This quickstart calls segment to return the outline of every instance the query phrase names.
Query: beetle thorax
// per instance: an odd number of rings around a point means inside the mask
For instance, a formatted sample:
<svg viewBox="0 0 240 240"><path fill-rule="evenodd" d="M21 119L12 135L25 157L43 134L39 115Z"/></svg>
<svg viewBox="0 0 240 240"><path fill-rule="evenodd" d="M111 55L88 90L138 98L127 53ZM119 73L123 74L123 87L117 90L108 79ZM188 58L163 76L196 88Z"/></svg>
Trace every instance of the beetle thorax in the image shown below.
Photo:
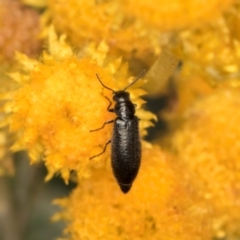
<svg viewBox="0 0 240 240"><path fill-rule="evenodd" d="M135 113L135 107L133 103L132 103L130 99L130 95L128 92L122 91L118 91L114 93L113 99L116 103L115 108L114 106L114 111L118 117L124 120L130 119L134 117Z"/></svg>
<svg viewBox="0 0 240 240"><path fill-rule="evenodd" d="M112 94L114 94L113 99L113 100L117 103L123 102L130 101L130 94L128 92L121 90L119 91L117 91Z"/></svg>

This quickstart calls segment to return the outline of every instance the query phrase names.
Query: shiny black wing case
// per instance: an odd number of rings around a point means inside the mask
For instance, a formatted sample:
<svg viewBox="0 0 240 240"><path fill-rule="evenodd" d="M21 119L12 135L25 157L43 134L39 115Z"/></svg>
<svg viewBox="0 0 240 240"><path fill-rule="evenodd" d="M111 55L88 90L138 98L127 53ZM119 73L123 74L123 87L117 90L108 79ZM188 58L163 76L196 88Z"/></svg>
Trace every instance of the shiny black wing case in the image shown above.
<svg viewBox="0 0 240 240"><path fill-rule="evenodd" d="M111 160L113 172L116 179L119 185L123 192L127 192L131 189L132 184L138 173L141 161L141 142L139 134L139 120L135 115L133 118L125 120L118 118L115 119L114 123L112 140L111 141L112 148L111 149Z"/></svg>

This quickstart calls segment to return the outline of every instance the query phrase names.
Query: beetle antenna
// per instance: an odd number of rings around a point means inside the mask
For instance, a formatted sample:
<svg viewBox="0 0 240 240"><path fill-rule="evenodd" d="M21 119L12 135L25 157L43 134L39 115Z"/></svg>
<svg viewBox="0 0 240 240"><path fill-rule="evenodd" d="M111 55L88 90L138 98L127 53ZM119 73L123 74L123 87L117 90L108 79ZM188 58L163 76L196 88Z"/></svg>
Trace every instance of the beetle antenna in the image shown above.
<svg viewBox="0 0 240 240"><path fill-rule="evenodd" d="M131 86L136 82L145 74L146 70L144 69L136 78L136 79L124 88L123 91L127 91L125 90Z"/></svg>
<svg viewBox="0 0 240 240"><path fill-rule="evenodd" d="M107 89L113 91L111 92L116 92L114 90L110 88L103 84L103 83L97 73L96 76L103 87Z"/></svg>

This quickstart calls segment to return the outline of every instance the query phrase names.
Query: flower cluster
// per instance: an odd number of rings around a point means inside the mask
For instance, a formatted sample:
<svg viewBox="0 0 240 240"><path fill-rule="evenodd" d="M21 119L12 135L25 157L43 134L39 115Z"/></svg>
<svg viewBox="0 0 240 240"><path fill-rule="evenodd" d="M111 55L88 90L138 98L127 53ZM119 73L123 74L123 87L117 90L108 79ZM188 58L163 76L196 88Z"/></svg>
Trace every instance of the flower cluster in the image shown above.
<svg viewBox="0 0 240 240"><path fill-rule="evenodd" d="M143 163L138 177L129 193L125 196L116 188L116 184L108 168L107 174L102 169L94 171L94 179L81 181L80 185L75 189L69 198L55 200L55 203L61 206L64 210L63 212L55 215L53 220L63 219L69 222L66 233L71 235L70 240L87 239L140 239L159 239L168 240L170 239L189 240L193 238L199 240L210 239L211 234L210 216L208 213L208 207L199 193L199 189L193 187L188 175L181 164L177 164L173 159L157 147L151 148L148 147L143 149Z"/></svg>
<svg viewBox="0 0 240 240"><path fill-rule="evenodd" d="M213 225L217 237L222 238L227 236L231 239L237 239L239 235L239 224L240 220L238 212L239 208L240 174L240 165L239 161L240 147L239 143L240 133L238 126L240 119L240 115L238 110L240 106L240 101L239 96L240 92L239 88L225 87L220 89L210 96L196 103L189 111L186 117L186 121L181 129L176 132L172 141L173 146L177 153L179 158L187 164L197 175L204 184L205 190L204 197L210 201L214 211Z"/></svg>
<svg viewBox="0 0 240 240"><path fill-rule="evenodd" d="M158 1L158 0L151 1L141 0L136 4L136 2L132 0L123 0L124 10L130 15L134 15L137 19L141 19L141 21L145 22L148 26L156 28L162 31L170 30L171 31L178 29L187 28L194 28L199 25L199 20L202 24L208 22L220 16L222 12L230 6L234 2L231 0L226 0L222 1L216 0L212 0L207 2L199 0L186 1L174 0L169 5L169 2L165 0Z"/></svg>
<svg viewBox="0 0 240 240"><path fill-rule="evenodd" d="M239 42L240 38L236 30L239 26L239 15L240 5L237 0L236 3L216 20L209 23L198 26L193 29L183 29L175 38L176 43L173 48L178 57L184 62L183 71L183 76L188 79L193 78L197 76L209 83L215 85L221 82L238 76L240 67L239 63L240 55L240 46Z"/></svg>
<svg viewBox="0 0 240 240"><path fill-rule="evenodd" d="M114 58L115 58L121 55L125 59L129 60L139 59L137 60L143 63L135 70L140 71L144 62L145 66L152 62L152 57L160 51L159 45L157 39L158 33L152 30L152 34L148 34L142 23L124 13L124 5L122 1L97 1L93 0L87 1L71 0L63 3L60 1L52 0L48 2L48 10L41 20L45 24L45 28L46 31L50 18L58 33L65 33L72 44L77 47L82 48L90 41L94 42L98 44L104 39L110 48L109 54ZM43 31L43 36L47 33ZM137 65L133 63L136 69Z"/></svg>
<svg viewBox="0 0 240 240"><path fill-rule="evenodd" d="M90 133L90 130L98 128L106 121L114 117L106 110L109 103L104 97L112 98L111 91L103 91L102 87L97 79L96 74L101 78L105 85L109 86L113 89L122 89L133 79L128 77L127 65L122 64L120 58L110 62L107 57L108 48L103 41L99 46L90 45L77 56L74 53L70 46L66 44L63 35L59 40L51 28L49 36L49 53L45 52L41 58L40 62L29 58L21 54L16 55L21 63L24 74L12 73L11 76L20 84L18 89L14 90L11 94L11 101L6 105L6 109L11 112L10 121L10 130L19 134L19 139L13 147L15 150L28 149L32 162L37 162L42 156L49 171L48 180L55 172L60 172L67 183L69 179L70 170L75 170L82 176L88 175L86 167L95 164L96 161L101 161L105 155L90 161L90 157L101 151L102 147L111 137L111 129L106 127L100 131ZM150 125L154 115L140 110L138 116L142 118L141 128L145 128ZM132 98L137 105L141 107L143 100L138 99L145 91L137 89L132 91Z"/></svg>

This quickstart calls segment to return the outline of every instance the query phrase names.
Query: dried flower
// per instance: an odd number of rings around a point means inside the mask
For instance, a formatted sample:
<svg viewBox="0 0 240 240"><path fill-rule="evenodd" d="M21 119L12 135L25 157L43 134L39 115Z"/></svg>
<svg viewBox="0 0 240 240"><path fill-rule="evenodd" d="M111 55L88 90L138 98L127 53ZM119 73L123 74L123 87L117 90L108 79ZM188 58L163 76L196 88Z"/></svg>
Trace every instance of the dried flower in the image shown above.
<svg viewBox="0 0 240 240"><path fill-rule="evenodd" d="M35 11L24 6L17 1L1 0L0 3L0 62L1 66L11 64L14 60L15 52L20 51L32 57L38 55L40 48L40 40L38 39L39 29L39 14Z"/></svg>

